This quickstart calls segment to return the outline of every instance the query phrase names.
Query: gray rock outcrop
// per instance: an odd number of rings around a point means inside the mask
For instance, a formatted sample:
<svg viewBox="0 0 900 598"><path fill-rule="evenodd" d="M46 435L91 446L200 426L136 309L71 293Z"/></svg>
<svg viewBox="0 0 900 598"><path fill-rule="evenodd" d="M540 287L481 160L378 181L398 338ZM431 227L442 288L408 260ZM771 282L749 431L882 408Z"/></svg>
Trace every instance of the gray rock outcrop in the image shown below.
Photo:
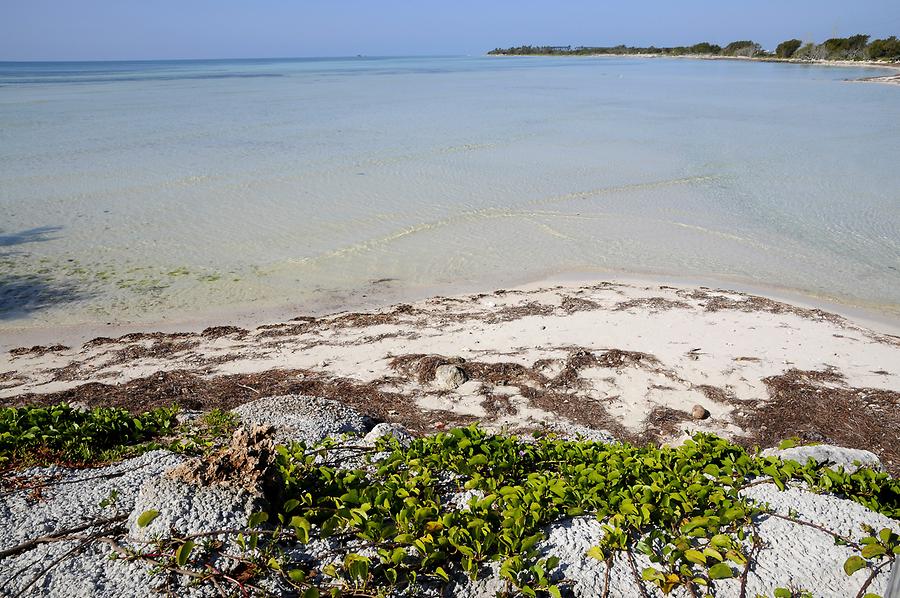
<svg viewBox="0 0 900 598"><path fill-rule="evenodd" d="M380 423L373 427L365 436L362 442L367 445L374 445L378 439L387 436L392 436L397 439L401 446L408 447L414 438L404 427L398 424Z"/></svg>
<svg viewBox="0 0 900 598"><path fill-rule="evenodd" d="M237 407L233 411L245 425L271 425L276 429L275 438L276 442L302 441L312 445L330 436L346 433L363 434L372 427L373 422L353 409L339 402L318 397L303 395L285 395L263 398Z"/></svg>
<svg viewBox="0 0 900 598"><path fill-rule="evenodd" d="M173 529L184 535L245 526L251 513L265 508L267 499L276 497L280 483L275 466L275 447L272 428L267 426L236 429L229 445L213 455L197 457L183 462L159 477L149 479L141 487L128 521L130 537L141 542L170 534ZM148 525L139 525L140 516L149 510L158 513Z"/></svg>
<svg viewBox="0 0 900 598"><path fill-rule="evenodd" d="M804 464L810 459L821 465L826 465L833 469L843 467L846 472L851 473L862 467L879 471L883 471L883 467L878 457L870 451L827 445L810 445L782 449L772 448L762 451L762 456L773 456L785 460L791 460Z"/></svg>
<svg viewBox="0 0 900 598"><path fill-rule="evenodd" d="M251 514L264 508L261 497L239 487L219 485L211 486L199 486L165 476L161 476L147 481L141 488L128 521L129 538L143 543L156 538L169 537L174 529L178 534L192 534L227 529L241 529L245 527ZM143 513L151 510L159 513L145 528L138 525L138 519Z"/></svg>

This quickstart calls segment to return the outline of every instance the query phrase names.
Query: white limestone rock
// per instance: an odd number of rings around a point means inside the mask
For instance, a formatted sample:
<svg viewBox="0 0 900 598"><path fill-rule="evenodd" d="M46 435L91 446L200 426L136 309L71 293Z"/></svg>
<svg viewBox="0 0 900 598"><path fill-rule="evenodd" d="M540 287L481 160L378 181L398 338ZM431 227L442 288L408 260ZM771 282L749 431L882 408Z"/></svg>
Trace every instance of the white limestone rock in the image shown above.
<svg viewBox="0 0 900 598"><path fill-rule="evenodd" d="M770 448L761 452L762 456L770 456L777 457L783 460L791 460L804 464L810 459L821 465L826 465L835 470L842 466L847 473L852 473L861 467L872 469L876 471L883 471L883 467L879 459L874 453L865 450L848 448L830 445L812 445L808 446L800 446L784 449Z"/></svg>
<svg viewBox="0 0 900 598"><path fill-rule="evenodd" d="M454 390L467 381L468 378L464 370L459 366L451 364L446 364L436 367L435 374L434 383L437 387L448 390Z"/></svg>

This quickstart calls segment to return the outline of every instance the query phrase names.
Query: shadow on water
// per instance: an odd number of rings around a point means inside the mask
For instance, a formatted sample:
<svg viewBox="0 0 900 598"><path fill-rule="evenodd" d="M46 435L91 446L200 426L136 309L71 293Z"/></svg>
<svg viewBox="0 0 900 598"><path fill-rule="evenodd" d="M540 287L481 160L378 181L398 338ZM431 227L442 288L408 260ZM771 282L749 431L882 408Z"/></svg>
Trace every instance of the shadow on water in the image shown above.
<svg viewBox="0 0 900 598"><path fill-rule="evenodd" d="M20 318L41 310L86 298L89 294L73 282L55 280L45 276L0 273L0 320L4 320Z"/></svg>
<svg viewBox="0 0 900 598"><path fill-rule="evenodd" d="M90 294L74 281L56 279L52 274L37 274L16 272L19 260L26 260L28 255L25 251L10 248L30 243L49 241L57 239L56 233L63 229L59 226L44 226L11 233L0 231L0 320L21 318L38 311L85 298Z"/></svg>
<svg viewBox="0 0 900 598"><path fill-rule="evenodd" d="M53 235L63 229L59 226L45 226L24 230L19 232L7 234L0 230L0 247L6 247L33 242L51 241L59 237Z"/></svg>

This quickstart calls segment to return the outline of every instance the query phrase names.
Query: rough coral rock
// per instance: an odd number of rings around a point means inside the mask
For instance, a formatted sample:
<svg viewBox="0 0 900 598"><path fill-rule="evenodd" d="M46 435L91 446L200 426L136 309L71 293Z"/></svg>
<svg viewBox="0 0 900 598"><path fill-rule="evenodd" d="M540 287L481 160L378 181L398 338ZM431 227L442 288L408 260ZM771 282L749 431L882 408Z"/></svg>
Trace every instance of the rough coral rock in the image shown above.
<svg viewBox="0 0 900 598"><path fill-rule="evenodd" d="M414 438L403 426L397 424L381 423L375 426L372 430L367 433L363 439L363 443L369 445L374 445L378 439L387 436L392 436L397 439L401 446L408 447Z"/></svg>
<svg viewBox="0 0 900 598"><path fill-rule="evenodd" d="M212 456L197 457L181 463L165 474L171 479L198 486L226 485L235 488L241 488L252 494L263 496L277 488L279 482L275 468L275 443L273 439L274 429L270 426L254 426L250 428L242 427L234 432L230 445Z"/></svg>
<svg viewBox="0 0 900 598"><path fill-rule="evenodd" d="M158 537L168 537L174 530L176 534L194 534L226 529L240 529L246 526L249 517L253 512L262 510L265 505L260 496L240 487L231 487L223 485L203 486L188 483L165 476L149 479L141 488L128 520L129 538L140 543ZM138 520L146 511L155 511L159 514L143 527L138 524Z"/></svg>
<svg viewBox="0 0 900 598"><path fill-rule="evenodd" d="M312 445L327 437L347 433L363 434L372 427L373 422L367 417L339 402L318 397L303 395L284 395L264 398L236 407L233 411L244 424L262 424L274 426L276 430L275 438L277 442L302 441Z"/></svg>
<svg viewBox="0 0 900 598"><path fill-rule="evenodd" d="M213 455L197 457L180 463L162 476L149 479L141 487L129 518L130 538L142 541L169 534L174 529L180 533L195 533L245 525L250 514L265 507L267 499L276 497L281 486L275 464L275 447L272 428L267 425L236 429L229 445ZM139 525L138 520L146 511L156 511L156 515L149 524Z"/></svg>

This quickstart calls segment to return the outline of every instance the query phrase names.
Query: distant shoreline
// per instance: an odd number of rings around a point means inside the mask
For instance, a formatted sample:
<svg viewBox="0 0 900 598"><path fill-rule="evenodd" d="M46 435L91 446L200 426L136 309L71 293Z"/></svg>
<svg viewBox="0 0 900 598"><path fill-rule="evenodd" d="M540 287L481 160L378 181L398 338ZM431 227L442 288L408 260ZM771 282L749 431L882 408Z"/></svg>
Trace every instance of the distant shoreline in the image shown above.
<svg viewBox="0 0 900 598"><path fill-rule="evenodd" d="M504 48L499 47L489 51L487 55L528 55L585 56L608 55L749 59L812 63L887 63L900 64L900 40L895 35L878 40L867 34L858 34L844 38L833 37L819 43L794 38L782 41L771 52L758 42L748 39L733 41L723 46L706 41L690 45L668 46L631 46L623 44L612 46L559 46L526 44Z"/></svg>
<svg viewBox="0 0 900 598"><path fill-rule="evenodd" d="M727 56L704 54L685 54L677 55L658 53L618 53L568 54L561 53L549 54L538 53L528 54L516 54L486 53L485 56L501 58L535 57L558 58L645 58L735 61L785 63L803 65L846 67L881 68L900 70L900 62L896 61L855 60L844 60L779 58L771 56L748 57L744 56Z"/></svg>
<svg viewBox="0 0 900 598"><path fill-rule="evenodd" d="M678 55L643 53L554 54L505 54L489 53L485 56L503 58L535 57L546 58L638 58L683 59L695 60L759 62L780 63L815 66L823 66L847 68L877 68L900 71L900 62L896 62L837 60L816 60L785 58L766 56L756 57L691 54ZM853 82L870 82L900 85L900 72L896 75L890 75L860 78L847 80Z"/></svg>

